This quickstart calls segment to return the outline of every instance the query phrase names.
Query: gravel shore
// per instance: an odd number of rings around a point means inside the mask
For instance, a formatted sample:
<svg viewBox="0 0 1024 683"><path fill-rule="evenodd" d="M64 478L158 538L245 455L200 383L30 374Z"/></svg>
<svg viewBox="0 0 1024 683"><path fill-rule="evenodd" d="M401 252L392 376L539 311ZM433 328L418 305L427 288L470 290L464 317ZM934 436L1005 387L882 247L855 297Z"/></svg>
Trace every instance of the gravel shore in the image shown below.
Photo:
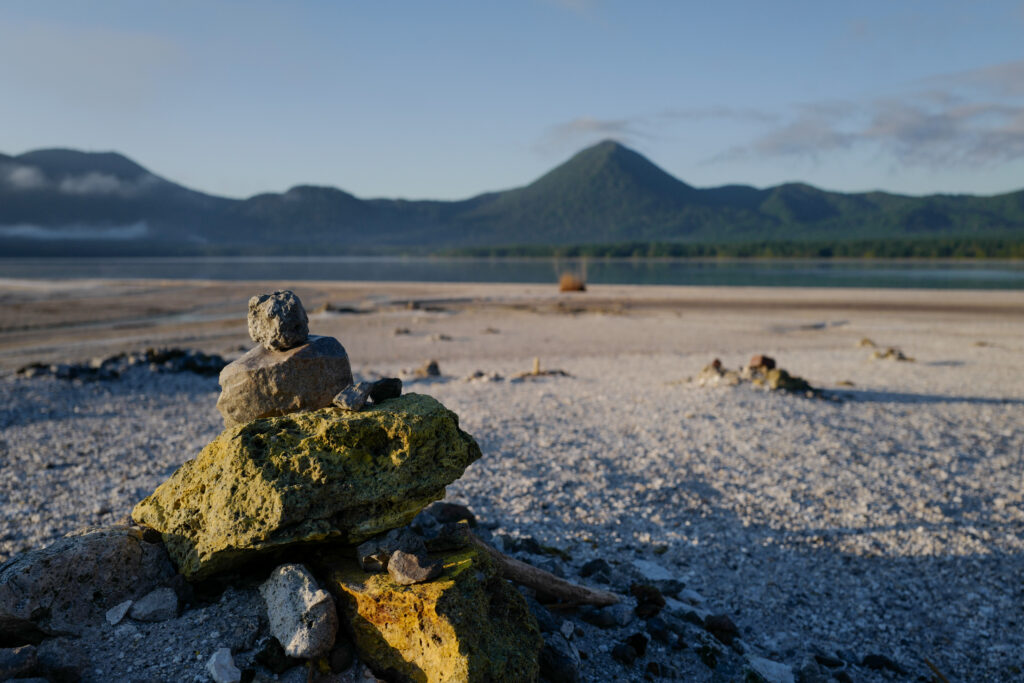
<svg viewBox="0 0 1024 683"><path fill-rule="evenodd" d="M569 553L563 567L569 576L594 557L625 567L635 560L656 562L706 599L709 612L730 614L749 649L797 669L807 656L836 653L858 665L869 654L885 654L906 672L857 670L857 680L930 680L929 661L950 680L1014 680L1024 673L1024 448L1024 325L1020 319L964 320L953 326L863 316L817 338L738 335L734 319L720 320L722 344L638 352L616 346L615 335L660 336L675 315L611 316L607 348L547 355L542 362L572 375L511 381L465 381L476 369L508 377L531 366L532 357L509 349L506 357L452 351L459 342L419 342L422 357L443 346L442 378L406 382L406 390L433 395L459 414L463 427L479 440L485 456L448 490L448 500L465 503L509 539L529 537ZM216 380L186 373L161 375L138 367L115 381L86 383L8 376L0 378L0 559L46 544L80 526L113 523L220 431ZM762 351L775 357L781 366L826 390L826 399L767 392L750 386L703 388L689 380L716 355L733 368ZM584 678L594 680L642 680L642 662L630 668L610 659L611 635L583 624ZM871 361L856 340L885 330L916 362ZM377 356L368 364L353 353L353 369L362 377L397 374L410 364ZM653 642L646 658L672 664L674 653ZM466 321L480 331L504 321L500 315ZM430 325L453 328L453 317Z"/></svg>

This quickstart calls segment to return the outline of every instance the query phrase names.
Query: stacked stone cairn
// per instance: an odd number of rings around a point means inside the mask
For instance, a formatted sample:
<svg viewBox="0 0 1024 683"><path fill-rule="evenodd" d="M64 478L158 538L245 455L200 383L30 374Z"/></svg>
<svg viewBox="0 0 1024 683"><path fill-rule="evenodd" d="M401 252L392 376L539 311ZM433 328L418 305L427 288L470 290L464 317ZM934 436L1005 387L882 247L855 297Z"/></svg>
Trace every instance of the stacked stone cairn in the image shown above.
<svg viewBox="0 0 1024 683"><path fill-rule="evenodd" d="M330 680L353 662L352 650L372 672L389 680L440 681L530 681L538 679L541 635L523 597L503 577L495 556L467 539L468 524L408 525L482 454L474 438L459 428L458 417L429 395L403 394L400 379L353 384L348 355L336 339L308 334L308 320L299 298L289 290L253 297L249 302L248 331L258 345L222 370L219 406L226 429L133 509L132 525L89 531L15 558L0 568L0 644L38 644L50 636L79 632L89 624L115 624L148 599L174 618L181 594L201 594L211 585L258 585L266 613L253 627L274 636L245 640L264 643L260 652L218 648L205 667L214 681L235 681L268 676L267 640L287 663L305 660L308 680ZM87 577L91 595L86 602L68 597ZM432 528L431 537L419 536L412 529Z"/></svg>

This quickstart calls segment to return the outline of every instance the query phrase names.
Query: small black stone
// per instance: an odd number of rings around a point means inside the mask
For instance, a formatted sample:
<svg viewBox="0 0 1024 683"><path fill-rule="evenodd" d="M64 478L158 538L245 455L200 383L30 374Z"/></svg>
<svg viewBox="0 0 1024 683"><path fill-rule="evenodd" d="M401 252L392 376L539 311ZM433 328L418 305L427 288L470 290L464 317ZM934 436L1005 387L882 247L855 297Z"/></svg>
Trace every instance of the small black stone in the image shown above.
<svg viewBox="0 0 1024 683"><path fill-rule="evenodd" d="M637 598L638 604L634 611L641 619L649 619L656 616L666 604L663 596L660 590L656 587L651 585L633 583L630 588L630 593Z"/></svg>
<svg viewBox="0 0 1024 683"><path fill-rule="evenodd" d="M648 638L641 633L636 633L626 638L625 642L629 645L636 651L638 655L642 657L646 654L648 642Z"/></svg>
<svg viewBox="0 0 1024 683"><path fill-rule="evenodd" d="M880 654L868 654L862 660L861 665L872 670L880 670L887 669L899 674L906 674L905 670L887 656Z"/></svg>
<svg viewBox="0 0 1024 683"><path fill-rule="evenodd" d="M355 661L355 649L353 643L341 635L336 641L328 656L328 662L332 673L337 674L341 673L349 669Z"/></svg>
<svg viewBox="0 0 1024 683"><path fill-rule="evenodd" d="M400 397L402 392L403 386L400 378L381 378L374 382L371 387L369 396L375 405L387 400Z"/></svg>
<svg viewBox="0 0 1024 683"><path fill-rule="evenodd" d="M602 558L598 558L585 563L581 568L579 574L580 576L585 578L597 573L609 575L611 571L611 567L609 563Z"/></svg>
<svg viewBox="0 0 1024 683"><path fill-rule="evenodd" d="M652 617L647 622L647 632L656 640L662 643L671 644L674 640L675 634L664 620L659 617Z"/></svg>
<svg viewBox="0 0 1024 683"><path fill-rule="evenodd" d="M719 615L712 615L707 618L704 623L704 627L708 632L725 645L731 645L735 639L740 634L738 628L728 615L723 614Z"/></svg>
<svg viewBox="0 0 1024 683"><path fill-rule="evenodd" d="M471 527L477 527L477 520L473 512L466 506L461 504L441 501L432 504L424 510L430 514L439 522L443 524L454 523L462 521L467 521Z"/></svg>
<svg viewBox="0 0 1024 683"><path fill-rule="evenodd" d="M832 673L832 678L840 683L854 683L852 678L845 670L841 670Z"/></svg>
<svg viewBox="0 0 1024 683"><path fill-rule="evenodd" d="M844 666L844 661L837 657L826 655L813 655L818 664L831 668L840 668Z"/></svg>
<svg viewBox="0 0 1024 683"><path fill-rule="evenodd" d="M627 665L632 665L638 656L636 651L632 646L625 644L618 644L612 649L611 656L616 660Z"/></svg>
<svg viewBox="0 0 1024 683"><path fill-rule="evenodd" d="M659 662L653 661L649 661L645 668L645 678L651 680L659 678L669 678L674 677L674 670L667 666Z"/></svg>

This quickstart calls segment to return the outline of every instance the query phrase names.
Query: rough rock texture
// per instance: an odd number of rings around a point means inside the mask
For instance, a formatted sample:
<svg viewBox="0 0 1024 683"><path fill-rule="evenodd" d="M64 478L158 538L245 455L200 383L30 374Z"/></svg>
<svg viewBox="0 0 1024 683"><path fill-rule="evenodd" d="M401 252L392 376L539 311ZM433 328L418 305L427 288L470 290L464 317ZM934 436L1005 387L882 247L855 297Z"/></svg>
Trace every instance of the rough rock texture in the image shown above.
<svg viewBox="0 0 1024 683"><path fill-rule="evenodd" d="M90 528L73 533L47 547L17 556L0 566L0 640L29 642L44 634L76 634L97 621L102 621L107 610L125 600L138 598L171 579L174 573L165 551L160 545L144 541L142 529L130 527Z"/></svg>
<svg viewBox="0 0 1024 683"><path fill-rule="evenodd" d="M517 683L538 680L538 656L543 643L535 620L521 595L498 575L493 562L473 549L438 557L445 567L442 576L432 581L408 586L399 586L385 574L367 574L347 554L337 553L323 561L329 587L339 598L339 605L349 620L359 656L378 672L390 671L415 681L513 681Z"/></svg>
<svg viewBox="0 0 1024 683"><path fill-rule="evenodd" d="M161 587L150 592L131 605L129 615L133 619L140 621L151 622L164 621L176 617L178 610L178 598L174 590L169 587Z"/></svg>
<svg viewBox="0 0 1024 683"><path fill-rule="evenodd" d="M388 572L394 582L400 585L410 585L427 581L439 577L444 568L438 563L430 561L425 554L419 554L409 553L402 550L395 550L391 555L387 566Z"/></svg>
<svg viewBox="0 0 1024 683"><path fill-rule="evenodd" d="M229 648L220 648L213 653L206 666L207 671L212 679L216 683L238 683L241 679L241 672L235 665Z"/></svg>
<svg viewBox="0 0 1024 683"><path fill-rule="evenodd" d="M474 439L459 428L458 417L430 396L410 394L355 413L329 408L313 412L260 420L224 432L134 508L133 519L161 532L171 556L187 579L201 578L286 546L330 539L354 544L409 522L424 506L445 496L445 486L459 477L482 454Z"/></svg>
<svg viewBox="0 0 1024 683"><path fill-rule="evenodd" d="M293 348L306 342L308 335L308 317L300 300L290 289L251 297L248 304L248 330L253 341L270 351L281 351Z"/></svg>
<svg viewBox="0 0 1024 683"><path fill-rule="evenodd" d="M365 406L371 395L373 384L369 382L360 382L349 386L337 394L332 401L333 405L346 410L353 411L359 411Z"/></svg>
<svg viewBox="0 0 1024 683"><path fill-rule="evenodd" d="M271 630L274 636L282 645L286 654L291 657L310 659L328 654L334 643L338 628L337 610L330 594L320 588L313 576L306 567L296 564L286 564L276 568L260 588L260 592L266 604Z"/></svg>
<svg viewBox="0 0 1024 683"><path fill-rule="evenodd" d="M393 552L400 550L411 553L425 553L426 549L423 539L406 527L391 530L387 534L373 538L359 545L356 552L357 560L364 571L371 572L382 572L387 570L388 563Z"/></svg>
<svg viewBox="0 0 1024 683"><path fill-rule="evenodd" d="M217 406L227 427L237 426L262 417L278 416L304 410L314 410L331 405L332 400L338 392L352 383L352 375L348 356L343 346L335 338L312 335L305 344L286 351L271 351L258 346L224 368L218 379L222 390Z"/></svg>

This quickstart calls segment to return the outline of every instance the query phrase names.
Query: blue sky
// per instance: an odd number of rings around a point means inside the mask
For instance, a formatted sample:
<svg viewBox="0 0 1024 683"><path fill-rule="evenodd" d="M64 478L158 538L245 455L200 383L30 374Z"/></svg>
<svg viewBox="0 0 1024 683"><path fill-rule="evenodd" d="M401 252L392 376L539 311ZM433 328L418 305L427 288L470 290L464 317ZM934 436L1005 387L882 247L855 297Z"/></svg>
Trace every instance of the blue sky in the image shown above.
<svg viewBox="0 0 1024 683"><path fill-rule="evenodd" d="M527 183L586 145L610 137L631 146L680 179L702 187L736 182L762 187L796 179L843 192L880 189L906 193L959 192L990 194L1024 187L1024 2L669 2L578 0L521 0L517 2L207 2L7 0L0 5L0 152L15 154L44 146L121 151L160 175L203 191L234 196L282 190L299 183L334 185L363 197L458 198Z"/></svg>

